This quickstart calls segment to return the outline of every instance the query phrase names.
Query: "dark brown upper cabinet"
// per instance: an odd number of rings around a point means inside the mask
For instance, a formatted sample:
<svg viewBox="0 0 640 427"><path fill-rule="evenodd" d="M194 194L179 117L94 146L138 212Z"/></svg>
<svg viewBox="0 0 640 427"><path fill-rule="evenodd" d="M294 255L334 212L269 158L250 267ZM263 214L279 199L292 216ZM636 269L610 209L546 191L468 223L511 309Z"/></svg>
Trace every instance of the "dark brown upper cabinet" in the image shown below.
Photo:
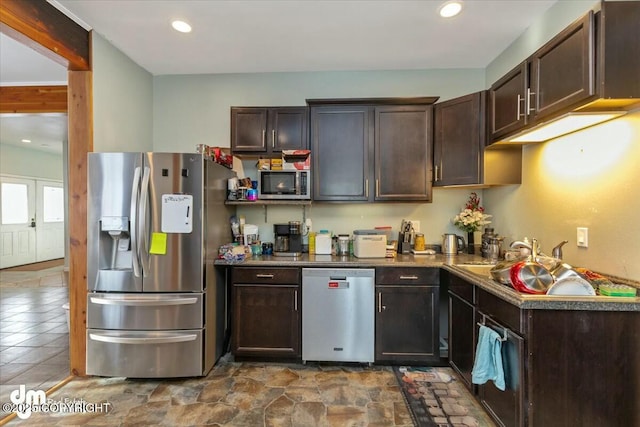
<svg viewBox="0 0 640 427"><path fill-rule="evenodd" d="M402 98L343 100L309 100L311 123L310 133L314 179L314 189L313 200L320 201L372 202L377 201L431 201L431 187L433 110L432 103L438 98L426 97L422 98Z"/></svg>
<svg viewBox="0 0 640 427"><path fill-rule="evenodd" d="M533 120L538 120L574 105L592 96L595 92L595 83L594 15L591 10L588 14L565 29L531 56L528 60L531 72L528 91L526 95L527 115Z"/></svg>
<svg viewBox="0 0 640 427"><path fill-rule="evenodd" d="M313 200L334 201L369 201L369 176L373 129L372 130L373 114L369 107L358 105L353 106L335 105L311 107L311 146L314 178L313 183Z"/></svg>
<svg viewBox="0 0 640 427"><path fill-rule="evenodd" d="M435 109L434 167L433 184L437 186L479 184L481 177L480 162L485 140L485 112L486 92L479 92L436 104Z"/></svg>
<svg viewBox="0 0 640 427"><path fill-rule="evenodd" d="M491 135L494 140L500 137L514 132L524 127L527 122L525 110L526 106L526 95L528 83L528 64L525 62L516 67L491 86L489 91L491 112L489 124Z"/></svg>
<svg viewBox="0 0 640 427"><path fill-rule="evenodd" d="M516 184L521 184L522 146L503 146L498 150L485 150L487 138L486 124L491 121L487 119L487 91L482 91L435 104L434 135L434 164L433 185L439 187L465 185L490 186Z"/></svg>
<svg viewBox="0 0 640 427"><path fill-rule="evenodd" d="M375 185L374 200L379 201L431 201L432 151L433 105L412 105L410 106L379 106L374 108L375 116Z"/></svg>
<svg viewBox="0 0 640 427"><path fill-rule="evenodd" d="M591 11L567 27L520 64L492 85L489 92L489 130L491 143L499 142L523 130L528 129L572 111L591 112L632 109L640 104L640 41L637 28L640 21L640 1L602 1L598 12Z"/></svg>
<svg viewBox="0 0 640 427"><path fill-rule="evenodd" d="M490 104L492 110L490 128L492 140L496 140L504 136L512 134L554 113L565 110L593 95L594 91L594 51L593 47L594 37L593 13L591 10L587 15L572 24L538 50L525 61L513 69L491 86L490 93Z"/></svg>
<svg viewBox="0 0 640 427"><path fill-rule="evenodd" d="M282 150L308 149L308 109L304 107L231 107L231 147L233 154L238 155L279 156Z"/></svg>

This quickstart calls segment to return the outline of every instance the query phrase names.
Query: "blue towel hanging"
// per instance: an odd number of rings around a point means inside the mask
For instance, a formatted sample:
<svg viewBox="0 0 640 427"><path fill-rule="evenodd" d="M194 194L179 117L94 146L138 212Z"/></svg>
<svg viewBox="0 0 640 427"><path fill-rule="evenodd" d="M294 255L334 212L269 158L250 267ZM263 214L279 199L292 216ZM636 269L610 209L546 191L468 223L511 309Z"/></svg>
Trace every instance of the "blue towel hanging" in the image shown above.
<svg viewBox="0 0 640 427"><path fill-rule="evenodd" d="M483 384L490 380L492 380L497 388L503 391L505 390L505 379L503 366L501 349L502 341L500 335L492 329L484 325L480 325L479 335L474 364L472 372L472 382L475 384Z"/></svg>

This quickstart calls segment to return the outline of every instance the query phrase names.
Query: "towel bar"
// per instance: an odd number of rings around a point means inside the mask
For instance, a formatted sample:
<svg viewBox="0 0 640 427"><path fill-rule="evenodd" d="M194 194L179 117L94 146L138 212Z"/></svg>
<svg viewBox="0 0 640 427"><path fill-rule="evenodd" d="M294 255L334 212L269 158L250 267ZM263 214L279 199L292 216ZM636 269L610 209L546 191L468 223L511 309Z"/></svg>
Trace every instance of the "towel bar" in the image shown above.
<svg viewBox="0 0 640 427"><path fill-rule="evenodd" d="M503 328L503 336L500 338L498 339L502 342L504 342L508 340L508 330L505 328ZM485 320L483 317L483 321L482 323L478 322L477 323L478 326L487 326L484 321Z"/></svg>

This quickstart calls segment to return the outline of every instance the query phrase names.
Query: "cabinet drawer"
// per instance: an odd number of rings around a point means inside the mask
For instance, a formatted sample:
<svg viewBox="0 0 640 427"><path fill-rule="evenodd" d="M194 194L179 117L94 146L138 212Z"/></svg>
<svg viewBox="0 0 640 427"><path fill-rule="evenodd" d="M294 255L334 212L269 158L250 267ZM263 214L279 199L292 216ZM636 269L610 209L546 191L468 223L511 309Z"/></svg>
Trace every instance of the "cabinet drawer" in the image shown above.
<svg viewBox="0 0 640 427"><path fill-rule="evenodd" d="M525 328L521 316L522 311L517 307L483 290L479 289L477 294L478 300L477 306L479 311L483 314L489 316L515 332L524 335Z"/></svg>
<svg viewBox="0 0 640 427"><path fill-rule="evenodd" d="M440 272L439 268L434 268L424 267L420 268L412 267L380 267L375 269L376 285L383 285L439 285L440 281Z"/></svg>
<svg viewBox="0 0 640 427"><path fill-rule="evenodd" d="M274 268L252 267L236 267L232 269L232 283L239 283L264 284L300 284L300 269L296 268Z"/></svg>
<svg viewBox="0 0 640 427"><path fill-rule="evenodd" d="M449 273L449 291L469 303L473 305L475 302L474 294L474 290L475 286L453 273Z"/></svg>

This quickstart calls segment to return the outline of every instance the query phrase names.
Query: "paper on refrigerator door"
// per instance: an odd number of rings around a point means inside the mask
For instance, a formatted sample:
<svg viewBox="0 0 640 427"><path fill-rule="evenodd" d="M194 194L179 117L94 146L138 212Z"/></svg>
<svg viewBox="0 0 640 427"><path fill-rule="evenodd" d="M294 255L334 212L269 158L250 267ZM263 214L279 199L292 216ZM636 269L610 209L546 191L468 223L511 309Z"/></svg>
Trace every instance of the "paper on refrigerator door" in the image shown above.
<svg viewBox="0 0 640 427"><path fill-rule="evenodd" d="M161 231L164 233L192 233L193 204L193 196L189 195L169 194L162 195L161 214Z"/></svg>
<svg viewBox="0 0 640 427"><path fill-rule="evenodd" d="M152 233L151 242L149 253L157 255L166 255L167 251L167 233Z"/></svg>

